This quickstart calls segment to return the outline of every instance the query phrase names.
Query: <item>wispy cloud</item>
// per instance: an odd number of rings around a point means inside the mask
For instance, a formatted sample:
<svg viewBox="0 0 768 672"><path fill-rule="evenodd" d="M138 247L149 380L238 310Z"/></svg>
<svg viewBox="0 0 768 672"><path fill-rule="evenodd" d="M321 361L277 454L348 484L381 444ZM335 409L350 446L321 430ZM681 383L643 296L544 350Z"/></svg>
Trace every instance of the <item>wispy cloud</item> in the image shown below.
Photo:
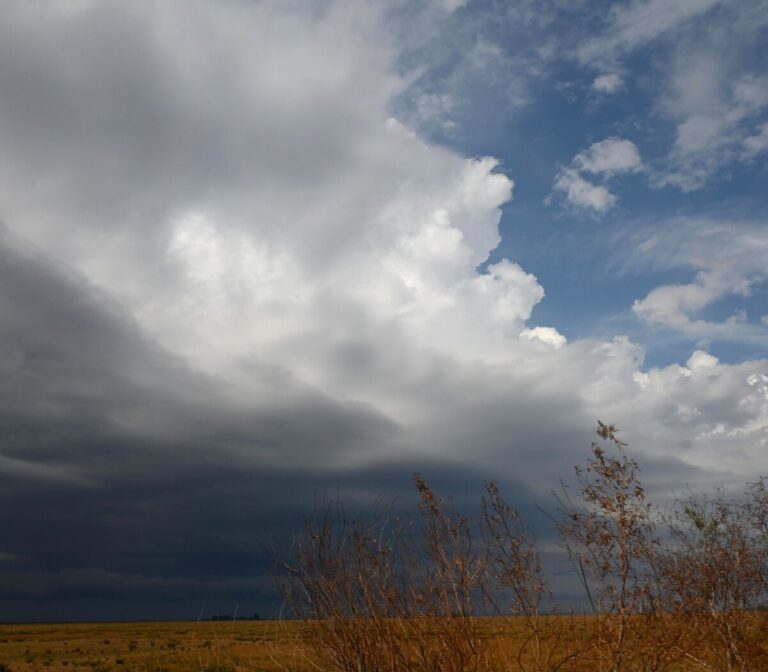
<svg viewBox="0 0 768 672"><path fill-rule="evenodd" d="M652 43L663 57L654 62L656 85L647 80L645 87L651 97L652 109L667 119L675 128L673 143L661 157L648 159L652 185L672 186L685 192L700 190L729 166L749 160L760 145L760 136L754 134L766 114L766 88L762 67L750 56L761 51L768 6L763 0L747 3L724 3L719 0L633 0L612 5L599 33L585 35L574 50L575 58L586 68L601 72L593 79L592 90L604 94L617 93L623 80L619 74L627 72L627 63Z"/></svg>
<svg viewBox="0 0 768 672"><path fill-rule="evenodd" d="M741 156L742 160L749 161L768 148L768 122L758 127L756 133L745 138L742 143L743 151Z"/></svg>
<svg viewBox="0 0 768 672"><path fill-rule="evenodd" d="M678 70L677 95L667 106L673 114L677 113L680 119L674 144L666 160L671 169L657 168L653 181L659 185L674 185L685 191L700 189L722 168L733 162L749 160L761 150L761 134L749 135L756 120L768 110L768 77L751 74L742 76L733 83L722 82L722 76L707 58L704 63L682 67Z"/></svg>
<svg viewBox="0 0 768 672"><path fill-rule="evenodd" d="M609 60L640 47L673 30L686 22L711 10L723 0L633 0L613 5L602 34L585 40L578 48L577 53L580 60L585 63L591 63L603 60Z"/></svg>
<svg viewBox="0 0 768 672"><path fill-rule="evenodd" d="M669 231L657 231L636 246L636 254L648 262L653 259L671 268L685 268L694 271L691 282L663 285L651 290L646 297L635 302L632 309L638 317L649 325L674 330L691 338L768 343L768 332L755 315L750 321L738 308L721 322L700 318L702 311L716 302L729 297L748 297L755 287L768 280L764 259L768 251L768 236L761 225L752 223L707 221L682 219L674 222Z"/></svg>

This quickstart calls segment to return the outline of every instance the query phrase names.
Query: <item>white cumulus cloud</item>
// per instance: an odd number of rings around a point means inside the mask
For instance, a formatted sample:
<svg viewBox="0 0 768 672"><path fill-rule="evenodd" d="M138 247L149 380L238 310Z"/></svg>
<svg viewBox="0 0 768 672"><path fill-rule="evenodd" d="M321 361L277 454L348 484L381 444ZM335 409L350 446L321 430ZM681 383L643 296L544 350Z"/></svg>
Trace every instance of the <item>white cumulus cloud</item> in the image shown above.
<svg viewBox="0 0 768 672"><path fill-rule="evenodd" d="M563 193L568 202L579 207L593 210L598 213L603 213L616 204L618 198L603 185L594 183L584 177L583 173L589 173L607 179L617 174L637 172L644 168L636 145L630 140L613 137L595 143L585 150L577 154L572 161L571 167L560 170L555 179L554 190Z"/></svg>
<svg viewBox="0 0 768 672"><path fill-rule="evenodd" d="M562 347L567 343L567 339L553 327L536 327L524 329L521 333L521 337L525 338L531 341L537 340L542 343L557 349Z"/></svg>
<svg viewBox="0 0 768 672"><path fill-rule="evenodd" d="M592 88L600 93L611 94L615 93L621 89L624 84L622 76L618 73L613 72L600 75L595 78L592 83Z"/></svg>
<svg viewBox="0 0 768 672"><path fill-rule="evenodd" d="M577 154L573 161L574 165L582 171L610 176L626 172L635 172L641 169L642 165L638 149L632 141L614 137L594 143L588 149Z"/></svg>
<svg viewBox="0 0 768 672"><path fill-rule="evenodd" d="M77 13L62 14L53 4L4 6L0 32L0 200L11 237L24 239L34 254L3 252L2 358L25 402L5 409L34 424L100 419L112 434L128 433L156 446L203 444L207 455L227 456L241 471L298 467L308 473L425 459L513 476L523 456L534 484L546 493L562 474L563 461L580 461L596 416L618 422L642 455L673 460L710 468L713 451L748 455L764 436L765 400L747 378L765 372L765 362L709 366L714 385L692 385L696 366L643 370L643 350L628 339L566 339L555 326L535 326L535 311L546 290L531 271L497 252L502 207L513 197L513 178L491 157L470 158L431 143L393 116L393 102L410 83L399 73L400 46L389 16L375 5L336 1L313 13L303 3L263 2L86 2ZM574 204L602 213L617 202L605 184L593 184L642 169L638 148L626 138L608 138L579 153L557 178L555 189ZM716 295L750 285L752 279L718 275L718 265L705 267L692 288L657 293L641 302L646 315L669 322L689 315ZM74 306L109 305L110 320L82 315L61 329L60 310L42 309L34 320L16 289L20 277L36 300L50 292L49 306L64 305L50 286L64 284ZM54 371L76 371L65 385L38 385L39 352L58 353ZM70 457L95 481L106 477L88 460L47 444L28 460ZM159 378L155 364L136 367L137 334L172 363ZM110 323L109 337L89 347L89 355L109 354L90 366L79 343L102 322ZM121 400L136 387L162 390L162 401ZM38 291L32 282L43 258L56 269ZM208 392L189 402L190 375ZM684 432L676 426L678 407L692 409ZM95 405L102 390L112 390L112 405Z"/></svg>
<svg viewBox="0 0 768 672"><path fill-rule="evenodd" d="M563 193L568 201L577 206L590 209L601 213L606 211L616 203L617 197L608 190L605 186L593 184L582 176L577 169L566 168L557 175L554 185L555 190Z"/></svg>

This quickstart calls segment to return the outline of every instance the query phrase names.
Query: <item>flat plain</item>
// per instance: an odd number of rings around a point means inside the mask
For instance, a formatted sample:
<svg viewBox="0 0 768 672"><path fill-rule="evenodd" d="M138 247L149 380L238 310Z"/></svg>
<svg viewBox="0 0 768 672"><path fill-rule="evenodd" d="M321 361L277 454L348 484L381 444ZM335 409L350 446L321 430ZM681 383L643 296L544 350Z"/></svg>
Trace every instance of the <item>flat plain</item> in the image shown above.
<svg viewBox="0 0 768 672"><path fill-rule="evenodd" d="M318 640L312 625L297 621L188 621L181 622L101 623L0 625L0 672L305 672L329 669L312 652L312 642ZM745 667L735 667L731 660L717 656L718 649L696 637L685 622L669 621L670 633L658 633L662 641L675 641L676 654L665 660L666 654L652 663L649 655L655 648L640 651L632 650L621 669L644 671L688 672L695 670L746 670L756 672L767 670L768 652L768 613L754 611L740 624L747 638L738 642L740 651L749 651L751 662ZM530 645L522 655L521 646L532 643L524 631L523 622L517 619L481 618L480 647L494 664L478 668L509 671L536 669ZM544 616L553 628L549 629L556 654L551 663L567 650L580 650L579 654L560 668L561 672L593 672L600 667L589 644L589 633L595 624L592 616ZM652 633L645 633L646 641Z"/></svg>
<svg viewBox="0 0 768 672"><path fill-rule="evenodd" d="M104 672L116 670L127 672L227 672L240 669L253 671L300 670L303 666L295 657L300 649L302 625L298 623L265 621L217 621L211 622L111 623L67 624L0 625L0 670L15 672Z"/></svg>
<svg viewBox="0 0 768 672"><path fill-rule="evenodd" d="M244 621L133 622L123 623L81 623L0 625L0 672L202 672L315 672L323 667L312 653L310 625L299 621ZM505 662L501 669L517 670L516 653L525 636L517 619L481 618L483 648ZM589 617L554 617L573 637L582 638Z"/></svg>

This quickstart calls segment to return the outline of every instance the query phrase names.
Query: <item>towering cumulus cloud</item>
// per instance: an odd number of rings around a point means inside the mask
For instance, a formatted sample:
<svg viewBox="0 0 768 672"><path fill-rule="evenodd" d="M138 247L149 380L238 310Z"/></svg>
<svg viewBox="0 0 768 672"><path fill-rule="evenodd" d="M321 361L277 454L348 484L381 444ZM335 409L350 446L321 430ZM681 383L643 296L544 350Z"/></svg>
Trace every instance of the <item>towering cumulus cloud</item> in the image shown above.
<svg viewBox="0 0 768 672"><path fill-rule="evenodd" d="M438 146L417 133L398 113L419 71L412 34L405 30L402 3L170 0L164 3L47 0L4 3L0 14L0 432L0 602L23 618L37 616L36 605L77 604L66 615L138 616L149 603L156 614L186 615L174 594L236 597L267 585L254 561L261 540L311 506L314 492L341 484L355 501L407 487L410 471L428 468L459 498L488 475L520 483L516 496L529 503L555 486L566 465L579 461L597 416L620 424L646 462L650 486L664 489L667 475L686 472L688 480L737 479L768 465L765 449L755 453L768 428L765 361L724 364L700 348L685 365L643 370L643 349L624 336L566 339L567 330L535 320L534 309L546 296L537 278L514 260L514 248L499 252L501 211L513 200L513 174L497 159ZM578 154L557 185L574 202L603 212L616 197L582 177L641 171L640 153L628 139L609 138ZM697 279L693 285L653 292L634 308L644 319L669 322L720 296L721 290ZM472 3L419 3L419 20L449 21ZM139 606L125 612L98 600L117 592ZM712 295L698 302L664 298L698 291L699 285ZM728 473L711 457L718 452L733 457Z"/></svg>

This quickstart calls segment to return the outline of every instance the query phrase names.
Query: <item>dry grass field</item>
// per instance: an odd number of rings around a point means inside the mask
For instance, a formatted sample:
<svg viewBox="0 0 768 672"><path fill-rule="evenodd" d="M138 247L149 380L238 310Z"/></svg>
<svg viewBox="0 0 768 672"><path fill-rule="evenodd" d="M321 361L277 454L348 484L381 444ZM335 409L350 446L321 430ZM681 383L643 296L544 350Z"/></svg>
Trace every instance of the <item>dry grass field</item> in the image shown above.
<svg viewBox="0 0 768 672"><path fill-rule="evenodd" d="M313 657L310 626L297 621L241 621L237 622L191 622L0 625L0 669L4 672L105 672L114 670L128 672L251 672L287 670L298 672L335 669ZM512 672L537 669L530 654L518 660L518 653L525 638L523 623L519 619L479 618L482 647L493 661L487 669ZM559 669L566 671L589 672L603 668L584 646L594 618L581 616L544 617L564 636L557 647L563 651L570 647L582 648L582 653ZM635 670L672 670L676 672L729 669L713 660L699 660L678 656L676 661L657 667L631 654L620 669ZM768 649L768 632L764 616L755 616L762 622L755 628L766 633L765 644ZM736 666L730 669L753 669ZM699 653L695 645L690 652Z"/></svg>
<svg viewBox="0 0 768 672"><path fill-rule="evenodd" d="M251 672L286 670L301 672L318 669L312 650L311 626L297 621L219 621L215 622L163 622L0 625L0 671L5 672L104 672L115 670L130 672ZM500 663L500 669L519 670L516 653L524 636L522 625L517 619L478 618L484 648ZM582 638L590 618L577 617L551 617L552 621L562 624L563 633ZM320 663L320 670L328 667Z"/></svg>
<svg viewBox="0 0 768 672"><path fill-rule="evenodd" d="M16 672L105 672L113 670L128 672L227 672L231 670L262 670L303 669L293 660L300 649L302 623L290 623L242 621L235 622L116 623L23 625L0 625L0 668Z"/></svg>

